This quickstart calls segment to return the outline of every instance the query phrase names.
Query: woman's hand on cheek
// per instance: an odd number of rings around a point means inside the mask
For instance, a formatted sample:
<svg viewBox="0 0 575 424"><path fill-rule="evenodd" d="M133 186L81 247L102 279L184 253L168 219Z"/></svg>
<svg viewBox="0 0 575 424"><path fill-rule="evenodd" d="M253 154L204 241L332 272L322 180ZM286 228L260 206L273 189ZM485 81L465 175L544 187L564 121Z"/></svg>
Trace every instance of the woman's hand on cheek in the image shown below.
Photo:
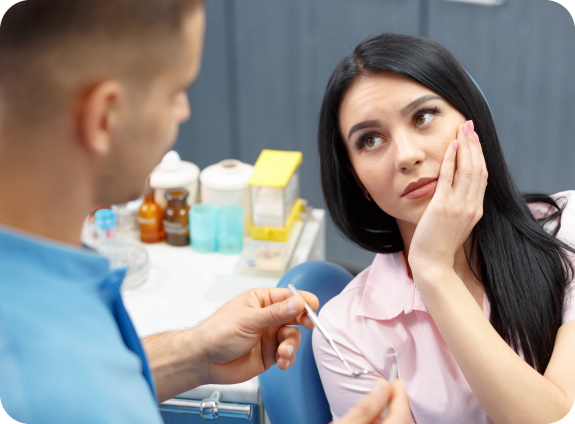
<svg viewBox="0 0 575 424"><path fill-rule="evenodd" d="M444 157L435 193L418 224L409 249L409 263L414 277L417 273L426 272L433 268L453 269L455 254L466 240L483 213L483 201L487 180L487 172L484 158L478 136L474 131L472 121L468 121L460 126L457 132L457 139L449 144Z"/></svg>

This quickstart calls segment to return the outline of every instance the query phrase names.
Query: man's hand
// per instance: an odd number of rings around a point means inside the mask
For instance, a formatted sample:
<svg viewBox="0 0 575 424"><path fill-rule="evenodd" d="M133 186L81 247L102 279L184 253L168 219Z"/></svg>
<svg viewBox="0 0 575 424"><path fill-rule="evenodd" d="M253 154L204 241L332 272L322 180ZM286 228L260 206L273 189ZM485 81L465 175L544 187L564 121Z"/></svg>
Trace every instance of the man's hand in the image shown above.
<svg viewBox="0 0 575 424"><path fill-rule="evenodd" d="M319 302L316 296L308 292L300 291L301 296L292 296L288 289L268 288L247 291L226 303L210 317L196 327L186 330L152 335L142 340L147 353L149 363L153 373L160 402L204 384L231 384L246 381L264 372L276 363L283 370L290 368L295 360L295 353L299 347L301 335L299 329L285 325L302 325L309 329L315 327L304 311L304 298L314 311L318 309Z"/></svg>
<svg viewBox="0 0 575 424"><path fill-rule="evenodd" d="M337 424L413 424L413 422L408 399L401 380L394 381L391 385L386 380L378 380L372 392L368 395L344 416L341 419L337 420ZM382 412L388 407L388 412L386 418L381 418Z"/></svg>
<svg viewBox="0 0 575 424"><path fill-rule="evenodd" d="M296 352L300 345L301 334L299 329L285 325L302 325L310 330L315 326L304 312L304 298L314 311L318 309L319 302L316 296L307 292L300 292L302 296L292 296L288 289L272 288L274 289L256 289L247 291L228 302L195 329L197 339L193 343L200 343L204 352L203 358L195 359L203 361L205 374L202 379L205 383L220 384L231 384L246 381L262 373L277 363L279 368L285 370L291 367L295 360Z"/></svg>

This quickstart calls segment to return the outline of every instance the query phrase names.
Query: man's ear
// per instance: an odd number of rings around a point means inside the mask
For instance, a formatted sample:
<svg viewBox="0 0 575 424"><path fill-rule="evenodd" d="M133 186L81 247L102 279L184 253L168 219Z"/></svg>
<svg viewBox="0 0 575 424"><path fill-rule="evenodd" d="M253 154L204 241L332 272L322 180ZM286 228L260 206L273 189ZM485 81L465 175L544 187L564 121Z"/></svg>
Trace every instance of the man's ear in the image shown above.
<svg viewBox="0 0 575 424"><path fill-rule="evenodd" d="M365 187L359 178L352 165L348 162L346 165L346 166L354 178L356 182L362 191L365 191Z"/></svg>
<svg viewBox="0 0 575 424"><path fill-rule="evenodd" d="M119 123L124 108L127 100L126 95L126 91L120 83L112 80L108 80L97 84L88 91L78 102L78 132L82 145L91 152L99 156L106 156L112 147L113 133Z"/></svg>

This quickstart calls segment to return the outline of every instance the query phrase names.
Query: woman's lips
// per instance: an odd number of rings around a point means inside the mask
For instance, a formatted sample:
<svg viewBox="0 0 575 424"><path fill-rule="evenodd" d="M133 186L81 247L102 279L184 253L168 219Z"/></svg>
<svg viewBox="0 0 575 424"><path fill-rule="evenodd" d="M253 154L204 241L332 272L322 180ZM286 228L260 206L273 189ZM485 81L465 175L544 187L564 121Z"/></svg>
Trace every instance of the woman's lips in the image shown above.
<svg viewBox="0 0 575 424"><path fill-rule="evenodd" d="M413 199L417 199L422 197L434 190L437 184L437 180L435 180L431 182L417 188L403 195L404 198Z"/></svg>

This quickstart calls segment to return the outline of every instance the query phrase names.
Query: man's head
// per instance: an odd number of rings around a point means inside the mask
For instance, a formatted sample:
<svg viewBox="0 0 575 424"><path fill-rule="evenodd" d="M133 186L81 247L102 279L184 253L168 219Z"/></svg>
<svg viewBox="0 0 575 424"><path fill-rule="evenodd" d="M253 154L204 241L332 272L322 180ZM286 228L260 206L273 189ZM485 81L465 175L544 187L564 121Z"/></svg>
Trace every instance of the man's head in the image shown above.
<svg viewBox="0 0 575 424"><path fill-rule="evenodd" d="M142 190L145 177L175 140L179 124L188 118L189 110L186 89L196 78L199 71L205 23L203 0L27 0L12 7L4 17L0 30L0 132L4 137L0 139L0 149L12 139L18 141L20 147L10 146L9 151L47 148L41 145L52 134L57 133L62 141L54 142L55 153L74 157L89 169L95 200L99 203L120 203L138 196Z"/></svg>

